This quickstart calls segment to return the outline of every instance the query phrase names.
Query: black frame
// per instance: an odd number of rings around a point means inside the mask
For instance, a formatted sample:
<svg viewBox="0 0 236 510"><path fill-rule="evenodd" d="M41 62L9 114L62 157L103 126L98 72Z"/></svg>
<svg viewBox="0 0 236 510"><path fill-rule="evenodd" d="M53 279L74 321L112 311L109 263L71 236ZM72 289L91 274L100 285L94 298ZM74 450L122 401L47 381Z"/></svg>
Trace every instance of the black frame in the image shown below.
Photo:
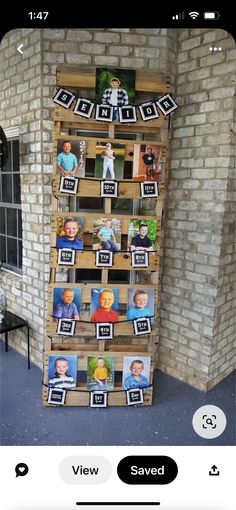
<svg viewBox="0 0 236 510"><path fill-rule="evenodd" d="M48 402L49 404L58 405L64 405L66 396L66 389L51 387L49 388L48 397ZM54 392L57 392L62 395L61 396L62 400L60 401L53 401L52 397L52 393Z"/></svg>
<svg viewBox="0 0 236 510"><path fill-rule="evenodd" d="M114 335L114 324L112 323L96 323L95 328L96 339L99 340L109 340L113 339ZM98 329L102 327L109 327L110 331L110 336L101 336L99 331L100 330Z"/></svg>
<svg viewBox="0 0 236 510"><path fill-rule="evenodd" d="M76 322L75 320L66 318L59 318L58 320L57 329L56 333L59 335L68 336L72 336L74 335ZM71 324L71 332L69 332L61 331L62 322Z"/></svg>
<svg viewBox="0 0 236 510"><path fill-rule="evenodd" d="M79 180L78 178L66 176L61 176L60 181L59 191L63 193L71 194L75 195L77 193ZM70 190L68 189L64 189L65 181L66 180L68 180L74 183L74 188Z"/></svg>
<svg viewBox="0 0 236 510"><path fill-rule="evenodd" d="M91 393L90 391L90 396L89 403L90 407L103 407L103 408L107 407L108 403L107 394L107 392L103 391L92 391ZM101 394L104 396L104 403L100 405L97 405L93 400L96 394L102 395Z"/></svg>
<svg viewBox="0 0 236 510"><path fill-rule="evenodd" d="M134 334L137 336L139 336L149 334L152 332L151 323L150 317L142 317L144 318L139 318L135 319L132 321L133 323ZM145 331L141 331L141 333L138 329L138 324L141 322L146 322L147 327Z"/></svg>
<svg viewBox="0 0 236 510"><path fill-rule="evenodd" d="M58 253L57 264L59 265L63 265L68 266L66 265L73 266L75 263L75 250L74 250L70 248L60 248L58 249ZM67 252L71 253L72 257L72 262L61 262L61 252Z"/></svg>
<svg viewBox="0 0 236 510"><path fill-rule="evenodd" d="M143 393L143 389L141 388L135 388L127 390L126 391L126 395L127 405L132 405L143 404L144 400ZM132 393L139 393L140 399L137 401L132 401L131 397L130 399Z"/></svg>
<svg viewBox="0 0 236 510"><path fill-rule="evenodd" d="M131 253L131 263L132 267L136 268L137 267L148 267L149 265L149 253L148 251L134 250ZM145 261L143 264L140 264L136 263L135 258L141 255L144 257Z"/></svg>

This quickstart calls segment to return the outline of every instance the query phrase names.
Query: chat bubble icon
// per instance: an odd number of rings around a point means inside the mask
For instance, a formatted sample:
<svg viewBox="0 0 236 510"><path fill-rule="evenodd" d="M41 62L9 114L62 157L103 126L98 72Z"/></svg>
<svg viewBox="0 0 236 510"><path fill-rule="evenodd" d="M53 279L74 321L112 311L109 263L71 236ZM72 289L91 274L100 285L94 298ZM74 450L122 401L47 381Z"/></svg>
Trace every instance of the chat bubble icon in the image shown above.
<svg viewBox="0 0 236 510"><path fill-rule="evenodd" d="M29 469L27 465L28 464L22 463L18 463L15 467L16 477L21 476L26 476L28 473Z"/></svg>

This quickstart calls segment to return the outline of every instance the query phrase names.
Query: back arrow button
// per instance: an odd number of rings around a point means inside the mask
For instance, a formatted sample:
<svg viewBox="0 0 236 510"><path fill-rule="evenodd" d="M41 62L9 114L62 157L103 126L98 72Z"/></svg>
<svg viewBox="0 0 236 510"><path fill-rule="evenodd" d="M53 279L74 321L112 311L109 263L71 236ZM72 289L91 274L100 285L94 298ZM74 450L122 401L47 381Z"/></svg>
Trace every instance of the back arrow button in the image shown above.
<svg viewBox="0 0 236 510"><path fill-rule="evenodd" d="M23 44L21 44L17 47L17 51L19 51L23 56L23 52L21 48L23 47Z"/></svg>

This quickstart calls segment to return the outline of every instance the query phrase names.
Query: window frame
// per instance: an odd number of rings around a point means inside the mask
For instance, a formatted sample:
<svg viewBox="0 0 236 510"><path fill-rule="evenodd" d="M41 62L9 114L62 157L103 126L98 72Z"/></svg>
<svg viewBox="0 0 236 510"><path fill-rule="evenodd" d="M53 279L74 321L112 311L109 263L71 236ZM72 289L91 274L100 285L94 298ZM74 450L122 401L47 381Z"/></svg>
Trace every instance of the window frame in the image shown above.
<svg viewBox="0 0 236 510"><path fill-rule="evenodd" d="M22 220L21 185L19 179L19 185L17 182L17 195L19 202L15 202L16 191L14 188L14 175L20 176L19 147L17 154L14 145L15 140L19 143L19 130L15 129L13 130L9 128L4 130L7 138L7 142L10 144L9 149L9 156L11 163L9 170L0 172L0 187L1 191L0 198L0 206L4 216L3 219L3 223L5 227L4 233L0 230L0 239L4 238L6 243L5 248L5 256L2 261L2 268L10 272L18 275L22 275L22 257L23 253L22 240ZM7 175L12 176L11 184L12 198L12 202L3 202L2 176ZM7 210L21 211L16 213L16 235L8 233L7 218ZM8 242L10 245L10 240L16 241L16 265L10 262L9 261L9 251ZM18 157L18 170L14 172L15 164L15 158Z"/></svg>

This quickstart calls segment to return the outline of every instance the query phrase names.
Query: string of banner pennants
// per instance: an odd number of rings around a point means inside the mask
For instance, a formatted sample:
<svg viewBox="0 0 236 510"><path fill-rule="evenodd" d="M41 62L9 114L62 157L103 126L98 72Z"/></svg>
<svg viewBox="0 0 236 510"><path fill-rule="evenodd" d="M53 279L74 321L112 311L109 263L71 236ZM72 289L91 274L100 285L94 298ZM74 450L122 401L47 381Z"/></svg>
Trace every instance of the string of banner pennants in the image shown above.
<svg viewBox="0 0 236 510"><path fill-rule="evenodd" d="M100 104L95 101L80 97L76 97L76 95L67 89L60 88L53 98L53 102L67 109L71 107L74 100L76 99L76 103L73 111L74 114L88 119L92 117L93 112L95 111L95 121L112 122L114 110L119 112L119 123L133 123L137 122L137 116L136 111L139 111L143 121L150 121L160 117L159 110L163 115L168 116L173 111L178 108L178 104L174 100L170 94L166 94L153 101L149 101L138 105L128 105L120 107L115 107L105 104Z"/></svg>

